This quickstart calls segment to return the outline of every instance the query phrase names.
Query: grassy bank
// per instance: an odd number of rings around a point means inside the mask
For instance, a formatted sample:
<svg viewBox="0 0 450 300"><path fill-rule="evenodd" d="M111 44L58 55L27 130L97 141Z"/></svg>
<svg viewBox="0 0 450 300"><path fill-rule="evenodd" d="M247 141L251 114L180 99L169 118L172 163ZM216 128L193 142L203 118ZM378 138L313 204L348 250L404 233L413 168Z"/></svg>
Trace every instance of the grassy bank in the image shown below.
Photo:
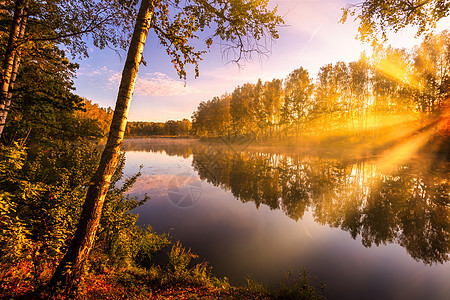
<svg viewBox="0 0 450 300"><path fill-rule="evenodd" d="M45 291L45 287L29 280L24 275L30 271L31 264L24 263L11 268L0 277L1 290L0 299L158 299L256 299L325 299L322 293L326 285L313 279L305 270L296 274L288 273L284 282L280 283L280 289L271 289L248 278L246 286L232 286L226 278L218 278L211 275L211 268L204 262L197 263L198 257L189 250L185 248L177 241L171 247L167 254L167 261L164 265L152 264L146 268L132 262L126 267L105 268L105 257L91 260L84 276L78 284L78 288L75 293L68 295L63 292L55 295L51 295ZM51 266L43 267L39 276L42 284L51 273ZM168 243L166 236L154 236L160 245Z"/></svg>

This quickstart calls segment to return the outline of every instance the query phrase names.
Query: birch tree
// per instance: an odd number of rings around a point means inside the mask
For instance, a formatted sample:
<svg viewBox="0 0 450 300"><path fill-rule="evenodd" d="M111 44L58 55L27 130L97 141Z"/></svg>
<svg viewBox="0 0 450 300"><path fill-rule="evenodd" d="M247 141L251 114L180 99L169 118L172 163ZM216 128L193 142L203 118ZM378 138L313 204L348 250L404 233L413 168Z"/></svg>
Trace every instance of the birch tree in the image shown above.
<svg viewBox="0 0 450 300"><path fill-rule="evenodd" d="M156 33L160 44L165 48L181 78L186 78L185 65L194 64L196 76L198 75L198 63L205 50L197 50L189 42L199 38L197 32L211 28L215 28L210 37L205 40L206 46L210 46L215 38L223 40L227 45L225 50L231 51L234 61L239 62L255 53L262 54L265 48L258 41L265 38L273 39L278 37L276 27L282 23L282 19L276 15L276 9L272 10L267 9L268 0L238 0L234 1L218 0L142 0L136 22L123 71L112 122L106 146L103 152L99 166L90 183L77 230L66 254L58 266L47 287L53 289L59 286L70 292L76 284L81 275L85 263L91 250L101 215L104 201L112 175L117 165L125 130L130 103L138 70L142 59L142 55L148 32L152 28Z"/></svg>

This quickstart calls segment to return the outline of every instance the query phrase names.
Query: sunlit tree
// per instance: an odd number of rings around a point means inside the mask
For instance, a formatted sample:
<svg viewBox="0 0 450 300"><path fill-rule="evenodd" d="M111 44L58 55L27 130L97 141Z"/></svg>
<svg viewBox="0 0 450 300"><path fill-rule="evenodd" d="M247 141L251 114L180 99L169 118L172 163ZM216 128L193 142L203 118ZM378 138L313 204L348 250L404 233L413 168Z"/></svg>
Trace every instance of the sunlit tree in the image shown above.
<svg viewBox="0 0 450 300"><path fill-rule="evenodd" d="M373 56L372 66L374 74L372 80L374 100L373 107L374 112L378 114L393 114L413 109L411 94L411 90L419 88L418 82L411 73L411 58L405 49L397 49L390 47L378 47Z"/></svg>
<svg viewBox="0 0 450 300"><path fill-rule="evenodd" d="M234 133L238 136L249 136L255 133L256 124L255 113L255 106L254 108L255 100L255 88L253 84L247 83L242 86L237 88L233 91L232 96L230 102L230 110L231 122Z"/></svg>
<svg viewBox="0 0 450 300"><path fill-rule="evenodd" d="M295 70L289 74L285 81L285 90L284 103L282 107L282 123L286 126L288 131L293 127L298 138L301 129L306 123L308 115L312 107L312 101L313 85L308 73L304 68L300 67L299 69Z"/></svg>
<svg viewBox="0 0 450 300"><path fill-rule="evenodd" d="M350 83L349 96L345 104L347 113L347 116L352 124L354 132L356 133L364 129L364 121L367 121L367 112L369 111L370 93L371 86L370 85L370 68L368 58L362 57L359 61L349 63ZM357 126L354 126L356 122Z"/></svg>
<svg viewBox="0 0 450 300"><path fill-rule="evenodd" d="M428 36L423 43L415 50L413 69L414 75L417 85L414 90L414 98L421 112L432 113L438 111L443 106L445 101L449 101L450 93L450 35L449 31L445 31L437 35Z"/></svg>
<svg viewBox="0 0 450 300"><path fill-rule="evenodd" d="M265 83L263 87L262 109L265 113L267 120L267 126L269 129L269 136L272 136L274 130L275 132L279 125L280 121L282 104L284 99L283 95L284 93L282 80L278 79L273 80Z"/></svg>

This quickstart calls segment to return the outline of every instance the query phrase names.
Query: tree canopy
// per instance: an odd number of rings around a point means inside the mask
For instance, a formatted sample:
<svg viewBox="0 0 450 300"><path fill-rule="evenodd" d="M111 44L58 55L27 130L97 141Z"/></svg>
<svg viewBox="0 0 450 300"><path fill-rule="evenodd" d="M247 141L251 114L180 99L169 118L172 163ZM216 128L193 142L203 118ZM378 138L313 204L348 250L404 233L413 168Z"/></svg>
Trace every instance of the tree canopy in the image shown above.
<svg viewBox="0 0 450 300"><path fill-rule="evenodd" d="M389 29L395 30L394 32L411 25L417 28L417 35L428 32L435 27L437 22L441 19L449 16L450 10L450 1L446 0L368 0L349 5L343 9L343 14L341 22L345 22L349 16L353 17L360 22L359 29L359 38L368 41L370 40L375 41L379 39L377 37L380 33L383 40L387 38L386 34Z"/></svg>
<svg viewBox="0 0 450 300"><path fill-rule="evenodd" d="M268 0L238 0L234 1L220 0L164 0L157 3L151 25L157 36L161 45L166 48L166 52L171 58L180 78L186 78L186 65L191 64L195 66L195 76L199 75L198 63L201 59L202 54L206 53L205 49L196 49L191 41L200 39L200 33L204 31L206 35L205 42L208 49L216 38L222 41L224 55L230 60L238 63L249 58L254 54L263 54L269 50L264 42L260 40L278 38L277 26L283 24L282 18L276 14L278 9L268 10Z"/></svg>

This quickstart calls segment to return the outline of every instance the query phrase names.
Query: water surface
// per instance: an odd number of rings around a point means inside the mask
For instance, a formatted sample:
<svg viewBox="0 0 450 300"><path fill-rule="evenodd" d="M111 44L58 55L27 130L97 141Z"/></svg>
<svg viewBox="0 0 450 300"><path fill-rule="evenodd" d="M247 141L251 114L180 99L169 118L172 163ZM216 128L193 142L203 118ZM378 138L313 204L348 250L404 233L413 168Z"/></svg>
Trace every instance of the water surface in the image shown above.
<svg viewBox="0 0 450 300"><path fill-rule="evenodd" d="M209 262L215 275L229 278L232 283L244 285L246 276L276 287L290 268L295 272L306 268L309 273L327 284L325 295L330 299L449 299L450 291L450 212L449 163L432 155L413 156L410 160L399 165L381 166L377 159L343 158L253 150L243 145L206 145L193 140L153 139L130 139L125 141L126 159L126 174L133 175L143 164L142 175L131 191L133 195L149 194L151 200L135 211L139 214L138 225L150 225L159 233L166 232Z"/></svg>

